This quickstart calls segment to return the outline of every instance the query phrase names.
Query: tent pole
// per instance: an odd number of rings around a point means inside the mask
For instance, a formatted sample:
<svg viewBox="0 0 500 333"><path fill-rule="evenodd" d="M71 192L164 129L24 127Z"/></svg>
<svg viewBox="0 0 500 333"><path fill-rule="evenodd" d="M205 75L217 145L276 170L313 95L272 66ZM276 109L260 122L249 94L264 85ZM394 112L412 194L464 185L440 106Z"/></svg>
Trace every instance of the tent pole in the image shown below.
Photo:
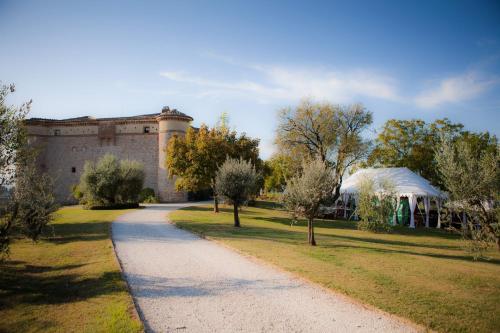
<svg viewBox="0 0 500 333"><path fill-rule="evenodd" d="M436 199L437 211L438 213L437 228L441 228L441 222L440 213L441 205L441 201L438 197L438 199Z"/></svg>
<svg viewBox="0 0 500 333"><path fill-rule="evenodd" d="M430 201L429 197L424 197L424 201L425 217L425 227L428 228L429 226L429 215L430 205Z"/></svg>

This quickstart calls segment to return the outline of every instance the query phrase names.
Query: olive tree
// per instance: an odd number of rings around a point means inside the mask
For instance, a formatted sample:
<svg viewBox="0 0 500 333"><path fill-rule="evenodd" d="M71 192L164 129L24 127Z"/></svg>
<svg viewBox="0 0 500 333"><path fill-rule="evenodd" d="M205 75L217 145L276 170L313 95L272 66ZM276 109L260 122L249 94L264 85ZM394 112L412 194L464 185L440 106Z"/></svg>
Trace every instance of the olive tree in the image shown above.
<svg viewBox="0 0 500 333"><path fill-rule="evenodd" d="M119 204L134 204L138 203L140 193L142 189L145 176L144 173L143 165L136 161L131 161L127 160L119 161L116 156L110 154L106 154L94 164L91 160L86 162L77 189L73 191L76 197L84 204L88 207L102 206L103 207L110 207Z"/></svg>
<svg viewBox="0 0 500 333"><path fill-rule="evenodd" d="M216 189L217 195L220 195L233 205L234 215L234 227L240 227L240 222L238 212L239 206L244 203L255 190L255 184L257 176L254 166L248 161L228 158L219 168L216 175Z"/></svg>
<svg viewBox="0 0 500 333"><path fill-rule="evenodd" d="M308 243L311 245L316 245L314 234L314 219L317 215L322 204L327 202L332 196L337 184L335 180L335 173L325 162L318 158L304 163L303 162L302 173L291 178L287 181L287 185L283 197L283 202L286 208L292 212L294 219L300 216L305 217L308 222Z"/></svg>
<svg viewBox="0 0 500 333"><path fill-rule="evenodd" d="M365 230L377 232L382 231L389 231L391 228L390 222L393 216L395 208L395 197L393 184L388 180L384 180L377 184L370 178L366 178L361 182L358 197L356 212L360 217L360 221L357 226L359 230Z"/></svg>
<svg viewBox="0 0 500 333"><path fill-rule="evenodd" d="M8 196L0 203L0 256L8 253L11 234L13 229L19 230L20 234L33 240L37 240L44 226L50 222L57 207L53 193L52 179L46 174L40 172L36 166L36 155L34 150L29 148L23 122L30 108L31 101L23 104L19 107L5 105L8 94L15 91L14 85L0 85L0 188L9 190Z"/></svg>
<svg viewBox="0 0 500 333"><path fill-rule="evenodd" d="M444 136L436 151L436 162L443 181L449 194L448 206L458 206L465 213L467 218L463 223L462 232L475 254L479 254L492 243L496 243L497 248L500 252L500 226L499 222L500 208L500 155L498 143L496 143L496 150L486 149L480 149L469 140L454 140Z"/></svg>

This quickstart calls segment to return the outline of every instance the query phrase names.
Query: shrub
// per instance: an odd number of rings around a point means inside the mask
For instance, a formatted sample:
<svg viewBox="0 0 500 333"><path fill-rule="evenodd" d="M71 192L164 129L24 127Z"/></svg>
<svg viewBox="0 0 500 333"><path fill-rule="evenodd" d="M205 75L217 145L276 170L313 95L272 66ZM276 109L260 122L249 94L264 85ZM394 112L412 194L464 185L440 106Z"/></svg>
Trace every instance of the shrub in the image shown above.
<svg viewBox="0 0 500 333"><path fill-rule="evenodd" d="M136 161L124 160L120 162L120 184L118 188L118 194L120 197L120 202L125 203L135 203L139 202L139 196L141 192L143 185L145 176L144 174L143 165Z"/></svg>
<svg viewBox="0 0 500 333"><path fill-rule="evenodd" d="M140 193L139 196L139 202L144 203L158 203L158 199L156 198L154 190L151 188L143 188Z"/></svg>
<svg viewBox="0 0 500 333"><path fill-rule="evenodd" d="M139 200L139 194L143 185L144 179L143 165L135 161L131 161L125 160L120 162L114 155L108 154L99 159L96 164L90 161L86 161L82 176L75 192L81 191L84 195L80 197L80 203L85 205L87 208L94 207L113 207L124 204L137 204Z"/></svg>
<svg viewBox="0 0 500 333"><path fill-rule="evenodd" d="M394 200L393 186L387 180L379 184L380 191L375 192L376 184L372 179L367 178L361 182L358 201L356 209L356 213L360 216L361 221L357 225L358 229L362 230L366 230L374 232L382 232L391 230L390 222L393 216L395 207Z"/></svg>
<svg viewBox="0 0 500 333"><path fill-rule="evenodd" d="M234 226L239 228L240 224L238 212L238 207L248 199L255 191L256 174L255 169L249 161L239 160L228 158L219 169L216 176L216 194L221 196L229 203L233 204L234 212Z"/></svg>

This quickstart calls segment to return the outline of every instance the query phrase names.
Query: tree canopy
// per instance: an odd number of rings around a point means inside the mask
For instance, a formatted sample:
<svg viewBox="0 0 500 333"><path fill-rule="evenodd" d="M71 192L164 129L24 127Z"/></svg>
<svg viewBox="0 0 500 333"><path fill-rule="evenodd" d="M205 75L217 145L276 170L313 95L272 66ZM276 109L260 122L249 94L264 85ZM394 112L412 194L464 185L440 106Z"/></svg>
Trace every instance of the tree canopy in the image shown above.
<svg viewBox="0 0 500 333"><path fill-rule="evenodd" d="M5 105L7 96L15 91L14 85L4 85L0 84L0 188L9 188L9 196L5 202L0 202L0 258L9 251L9 245L13 229L19 230L20 234L36 241L42 230L52 220L52 214L57 208L53 194L53 181L47 174L40 173L35 162L36 155L34 150L29 148L23 121L30 109L31 101L25 103L18 107Z"/></svg>
<svg viewBox="0 0 500 333"><path fill-rule="evenodd" d="M320 206L328 201L332 197L335 186L335 176L333 170L321 159L318 158L310 161L305 160L303 165L301 174L296 175L287 181L287 185L283 197L283 201L286 208L293 213L294 217L302 216L308 219L308 243L311 245L316 245L314 234L314 230L313 221L319 210Z"/></svg>
<svg viewBox="0 0 500 333"><path fill-rule="evenodd" d="M441 138L445 136L454 142L455 140L470 142L477 152L481 149L496 150L497 140L487 132L483 133L475 133L463 130L463 125L459 123L453 123L449 119L445 118L429 123L419 119L407 120L403 120L391 119L386 122L375 140L375 146L368 157L366 165L371 166L398 167L406 167L427 179L433 184L446 189L446 187L442 179L436 163L435 148L440 145Z"/></svg>
<svg viewBox="0 0 500 333"><path fill-rule="evenodd" d="M496 145L496 150L492 150L490 146L478 144L476 140L454 140L445 136L436 150L436 162L443 181L449 193L449 200L446 204L449 208L465 212L467 217L466 221L462 221L465 227L462 231L466 239L470 240L471 250L479 254L492 242L496 243L498 251L500 249L500 146Z"/></svg>
<svg viewBox="0 0 500 333"><path fill-rule="evenodd" d="M195 192L210 189L215 193L216 177L218 168L223 164L227 157L246 160L251 162L259 171L262 166L262 162L259 157L259 140L248 137L245 133L238 135L236 131L230 131L225 127L216 127L210 128L203 124L199 129L189 128L186 134L182 136L178 135L172 136L168 142L167 149L166 165L171 178L176 177L175 185L177 190L191 191ZM218 212L218 203L216 195L214 195L214 211Z"/></svg>
<svg viewBox="0 0 500 333"><path fill-rule="evenodd" d="M313 159L318 158L334 169L335 199L338 197L343 175L348 168L365 157L369 147L369 142L362 137L362 133L372 122L372 113L368 111L360 104L344 106L327 103L317 103L309 100L305 100L294 108L285 108L280 111L276 138L276 142L281 151L289 155L303 159Z"/></svg>
<svg viewBox="0 0 500 333"><path fill-rule="evenodd" d="M87 161L84 166L84 170L81 176L78 186L77 192L81 192L80 202L88 207L111 207L116 205L129 204L137 204L139 200L139 196L142 190L145 176L143 165L136 161L125 160L119 161L114 155L106 154L95 163Z"/></svg>
<svg viewBox="0 0 500 333"><path fill-rule="evenodd" d="M217 172L216 177L216 193L226 199L229 203L233 204L234 218L234 227L240 227L240 222L238 214L238 207L247 200L254 190L254 186L257 179L257 175L254 167L250 161L246 161L242 159L239 160L228 158L221 166Z"/></svg>

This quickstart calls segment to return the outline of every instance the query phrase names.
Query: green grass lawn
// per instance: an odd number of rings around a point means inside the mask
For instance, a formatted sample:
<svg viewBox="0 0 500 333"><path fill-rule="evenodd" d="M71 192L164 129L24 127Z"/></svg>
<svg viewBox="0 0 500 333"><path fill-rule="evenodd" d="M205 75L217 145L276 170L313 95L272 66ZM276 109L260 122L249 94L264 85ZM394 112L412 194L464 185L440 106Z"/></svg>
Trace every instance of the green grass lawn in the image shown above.
<svg viewBox="0 0 500 333"><path fill-rule="evenodd" d="M232 227L232 211L229 207L216 214L211 211L211 207L190 207L171 213L171 219L180 227L222 242L236 249L264 260L327 287L384 310L438 331L463 332L498 332L500 328L500 256L494 251L488 254L493 257L490 261L473 262L470 257L462 248L462 242L458 237L436 229L421 229L413 230L403 227L398 228L390 234L378 234L357 230L354 222L318 220L315 227L317 247L307 246L307 228L304 222L291 226L287 213L260 202L258 208L244 208L241 217L242 229Z"/></svg>
<svg viewBox="0 0 500 333"><path fill-rule="evenodd" d="M26 240L15 240L11 246L11 254L7 261L0 265L0 331L13 332L139 332L143 330L142 324L134 311L133 303L121 274L110 237L110 224L118 216L126 212L125 210L103 210L99 211L87 210L75 206L60 209L54 222L50 224L40 241L36 243Z"/></svg>

